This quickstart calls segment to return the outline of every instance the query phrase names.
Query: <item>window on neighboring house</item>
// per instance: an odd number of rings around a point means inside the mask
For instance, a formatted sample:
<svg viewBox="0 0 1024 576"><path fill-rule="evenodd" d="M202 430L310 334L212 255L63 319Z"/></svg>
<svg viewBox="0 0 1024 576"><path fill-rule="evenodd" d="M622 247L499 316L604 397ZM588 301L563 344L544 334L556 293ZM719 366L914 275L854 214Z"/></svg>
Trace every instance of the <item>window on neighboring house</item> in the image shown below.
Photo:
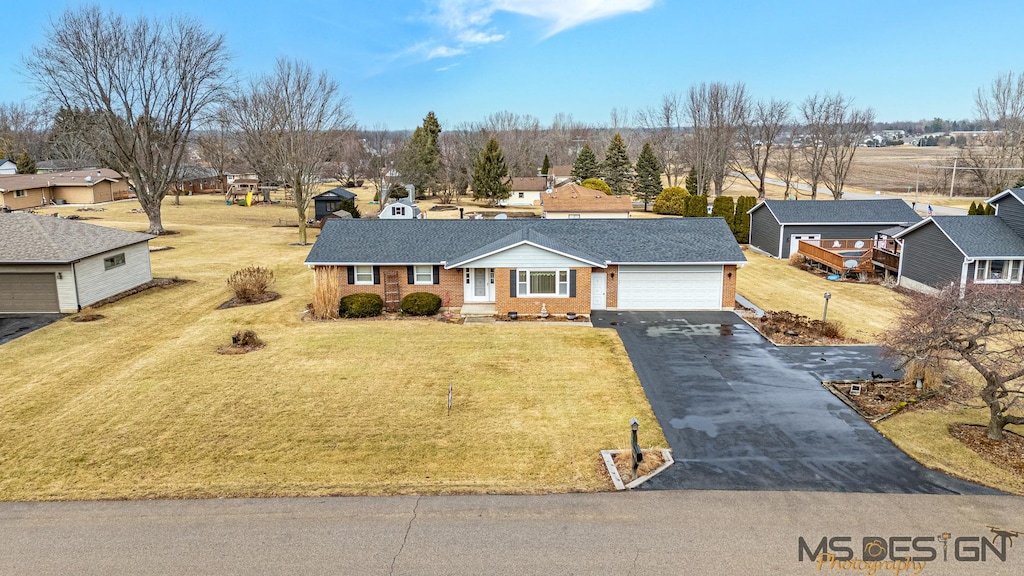
<svg viewBox="0 0 1024 576"><path fill-rule="evenodd" d="M373 284L373 266L355 266L354 268L355 284Z"/></svg>
<svg viewBox="0 0 1024 576"><path fill-rule="evenodd" d="M537 296L541 295L554 296L569 296L569 270L518 270L517 296Z"/></svg>
<svg viewBox="0 0 1024 576"><path fill-rule="evenodd" d="M525 196L523 192L519 192L518 194L518 198L522 199L526 197Z"/></svg>
<svg viewBox="0 0 1024 576"><path fill-rule="evenodd" d="M118 254L104 258L104 269L107 270L124 265L125 263L125 253L120 253Z"/></svg>
<svg viewBox="0 0 1024 576"><path fill-rule="evenodd" d="M418 265L414 267L414 284L433 284L433 267L429 265Z"/></svg>
<svg viewBox="0 0 1024 576"><path fill-rule="evenodd" d="M392 209L392 215L399 215L404 216L405 214L405 207L403 206L393 206Z"/></svg>
<svg viewBox="0 0 1024 576"><path fill-rule="evenodd" d="M325 202L325 208L328 213L332 213L336 212L341 209L340 201Z"/></svg>
<svg viewBox="0 0 1024 576"><path fill-rule="evenodd" d="M22 198L27 196L27 191L23 190L19 190L15 191L14 196L16 198Z"/></svg>
<svg viewBox="0 0 1024 576"><path fill-rule="evenodd" d="M982 283L1020 283L1024 261L1020 260L977 260L975 270L975 282Z"/></svg>
<svg viewBox="0 0 1024 576"><path fill-rule="evenodd" d="M580 219L580 214L568 214L568 219Z"/></svg>

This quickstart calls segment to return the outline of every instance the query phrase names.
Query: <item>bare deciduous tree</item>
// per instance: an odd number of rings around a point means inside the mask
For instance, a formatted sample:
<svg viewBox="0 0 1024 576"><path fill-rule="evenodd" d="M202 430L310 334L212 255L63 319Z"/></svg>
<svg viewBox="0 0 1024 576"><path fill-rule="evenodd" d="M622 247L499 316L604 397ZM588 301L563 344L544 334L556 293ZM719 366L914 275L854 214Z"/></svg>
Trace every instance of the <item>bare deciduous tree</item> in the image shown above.
<svg viewBox="0 0 1024 576"><path fill-rule="evenodd" d="M224 93L228 59L222 35L213 33L194 20L186 18L159 20L142 17L130 21L112 12L104 14L96 5L66 12L51 22L42 44L34 48L26 63L28 73L54 103L61 106L99 112L103 123L94 134L102 159L121 172L128 174L135 186L138 199L149 219L149 233L164 233L161 217L161 202L173 184L182 163L193 126L202 114Z"/></svg>
<svg viewBox="0 0 1024 576"><path fill-rule="evenodd" d="M397 156L404 143L403 135L388 130L385 124L377 124L370 130L361 132L361 138L364 142L368 156L367 172L375 189L379 202L383 205L386 195L386 181L388 172L392 169Z"/></svg>
<svg viewBox="0 0 1024 576"><path fill-rule="evenodd" d="M489 114L482 125L483 129L499 140L511 176L535 176L540 165L544 154L541 143L541 130L539 120L531 115L521 115L505 111Z"/></svg>
<svg viewBox="0 0 1024 576"><path fill-rule="evenodd" d="M799 184L797 175L798 163L798 149L794 142L792 131L788 138L783 138L774 155L771 165L776 175L783 182L784 188L784 198L789 199L791 189L798 190Z"/></svg>
<svg viewBox="0 0 1024 576"><path fill-rule="evenodd" d="M832 192L834 199L838 200L842 198L844 186L858 146L862 143L870 128L874 115L872 109L856 109L852 107L853 102L839 94L826 98L826 122L825 157L823 168L823 181Z"/></svg>
<svg viewBox="0 0 1024 576"><path fill-rule="evenodd" d="M682 126L685 113L681 95L674 92L663 96L660 106L643 109L637 112L635 119L637 126L644 131L654 153L662 167L670 186L678 186L681 178L685 175L685 169Z"/></svg>
<svg viewBox="0 0 1024 576"><path fill-rule="evenodd" d="M231 131L230 116L226 109L222 108L213 114L204 132L198 134L195 139L201 156L217 173L218 180L223 194L228 197L227 174L228 166L235 162L237 157L237 145L235 136Z"/></svg>
<svg viewBox="0 0 1024 576"><path fill-rule="evenodd" d="M231 104L233 119L241 138L241 152L252 165L278 174L292 187L299 223L299 244L306 244L306 215L314 190L314 185L322 173L333 140L338 132L350 128L350 117L346 98L340 92L338 84L325 73L315 74L309 64L279 58L273 73L252 79L245 90L234 98Z"/></svg>
<svg viewBox="0 0 1024 576"><path fill-rule="evenodd" d="M557 113L554 117L546 135L546 142L543 147L553 165L571 165L575 162L576 156L584 143L589 143L593 133L593 128L588 124L574 120L571 114Z"/></svg>
<svg viewBox="0 0 1024 576"><path fill-rule="evenodd" d="M960 151L960 166L972 179L982 194L989 194L1008 188L1015 174L1005 168L1024 168L1024 74L1019 75L1009 72L996 78L989 86L978 88L974 99L979 122L987 133L981 138L968 140Z"/></svg>
<svg viewBox="0 0 1024 576"><path fill-rule="evenodd" d="M1024 356L1024 287L1018 284L998 285L973 284L968 286L962 293L953 286L936 295L921 294L905 298L905 312L894 327L884 337L886 353L901 359L904 364L913 361L933 364L944 361L965 361L983 377L985 384L980 391L980 396L989 412L988 438L1001 441L1005 425L1024 425L1018 402L1024 393L1024 367L1020 361Z"/></svg>
<svg viewBox="0 0 1024 576"><path fill-rule="evenodd" d="M790 102L772 99L768 101L761 100L743 107L737 134L738 139L737 144L740 152L736 169L758 192L758 199L763 200L766 194L765 183L773 151L789 117ZM756 184L748 173L748 169L752 170L757 179Z"/></svg>
<svg viewBox="0 0 1024 576"><path fill-rule="evenodd" d="M32 108L25 104L9 103L0 103L0 157L7 157L12 159L21 152L27 152L32 158L40 159L45 155L47 134L45 117L40 108Z"/></svg>
<svg viewBox="0 0 1024 576"><path fill-rule="evenodd" d="M702 189L705 182L713 183L713 196L721 195L725 188L725 178L732 163L736 134L743 111L746 107L747 98L745 86L741 83L730 85L718 82L693 85L689 90L686 105L693 132L692 141L692 160L697 176L698 190Z"/></svg>
<svg viewBox="0 0 1024 576"><path fill-rule="evenodd" d="M808 182L810 189L810 196L812 200L817 199L817 191L824 178L824 167L828 152L826 146L829 134L828 99L827 95L816 94L806 98L801 104L799 110L802 131L799 146L802 159L798 172Z"/></svg>

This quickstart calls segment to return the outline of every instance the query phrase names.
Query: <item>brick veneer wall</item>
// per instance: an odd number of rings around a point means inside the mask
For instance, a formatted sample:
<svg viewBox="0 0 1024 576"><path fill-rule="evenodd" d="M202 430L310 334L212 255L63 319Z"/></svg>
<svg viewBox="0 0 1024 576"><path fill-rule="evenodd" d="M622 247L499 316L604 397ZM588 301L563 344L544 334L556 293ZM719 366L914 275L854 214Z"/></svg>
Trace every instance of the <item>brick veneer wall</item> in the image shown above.
<svg viewBox="0 0 1024 576"><path fill-rule="evenodd" d="M442 306L447 293L450 299L447 306L457 309L463 305L463 281L464 275L462 269L455 269L447 270L441 267L439 271L440 284L408 284L407 266L380 266L380 284L347 284L348 271L346 266L316 266L315 271L315 277L325 274L338 273L341 285L341 297L359 293L372 293L377 294L384 298L384 282L386 271L398 271L400 298L414 292L425 292L434 294L442 298Z"/></svg>
<svg viewBox="0 0 1024 576"><path fill-rule="evenodd" d="M580 314L590 314L591 278L591 268L576 268L576 297L548 297L528 296L511 298L510 293L510 268L498 268L495 270L496 312L501 316L511 311L515 311L522 315L538 315L544 303L549 314L563 315L570 311Z"/></svg>
<svg viewBox="0 0 1024 576"><path fill-rule="evenodd" d="M726 310L733 310L735 307L736 283L737 279L737 265L724 265L723 271L722 308Z"/></svg>
<svg viewBox="0 0 1024 576"><path fill-rule="evenodd" d="M609 309L616 309L618 306L618 282L619 270L617 265L609 265L606 269L602 270L606 273L606 307Z"/></svg>

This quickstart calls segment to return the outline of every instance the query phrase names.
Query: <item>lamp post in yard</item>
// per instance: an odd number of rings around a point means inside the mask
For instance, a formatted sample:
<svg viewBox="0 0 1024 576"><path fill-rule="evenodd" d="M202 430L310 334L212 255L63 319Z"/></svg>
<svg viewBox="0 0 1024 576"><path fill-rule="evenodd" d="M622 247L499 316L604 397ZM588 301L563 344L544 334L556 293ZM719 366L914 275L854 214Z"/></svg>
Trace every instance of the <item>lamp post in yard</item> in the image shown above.
<svg viewBox="0 0 1024 576"><path fill-rule="evenodd" d="M822 321L823 323L827 321L827 313L829 301L831 297L830 292L824 292L824 305L823 316Z"/></svg>

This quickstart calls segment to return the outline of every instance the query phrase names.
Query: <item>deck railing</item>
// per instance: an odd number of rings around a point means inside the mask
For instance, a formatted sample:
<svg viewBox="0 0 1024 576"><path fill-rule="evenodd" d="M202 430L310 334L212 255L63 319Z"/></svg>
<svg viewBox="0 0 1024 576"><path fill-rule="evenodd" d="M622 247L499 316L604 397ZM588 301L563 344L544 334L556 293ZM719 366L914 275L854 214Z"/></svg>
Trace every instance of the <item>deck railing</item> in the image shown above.
<svg viewBox="0 0 1024 576"><path fill-rule="evenodd" d="M798 253L802 256L819 263L837 272L873 272L871 240L857 239L824 239L822 240L799 240ZM860 251L861 255L845 255L841 252ZM850 267L846 265L850 261L854 261L857 265Z"/></svg>

